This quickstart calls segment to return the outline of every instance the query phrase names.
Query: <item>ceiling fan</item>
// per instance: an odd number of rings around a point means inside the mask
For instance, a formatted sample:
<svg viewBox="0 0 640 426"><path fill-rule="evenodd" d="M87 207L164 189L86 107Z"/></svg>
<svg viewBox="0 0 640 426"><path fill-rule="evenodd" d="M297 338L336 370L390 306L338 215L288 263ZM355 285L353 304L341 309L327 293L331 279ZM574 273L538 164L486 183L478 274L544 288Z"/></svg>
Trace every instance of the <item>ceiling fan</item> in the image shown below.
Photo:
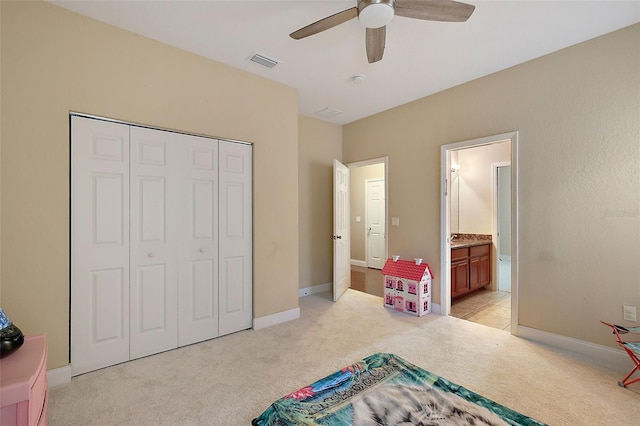
<svg viewBox="0 0 640 426"><path fill-rule="evenodd" d="M357 0L357 6L351 8L319 20L290 34L292 38L296 40L310 36L331 28L357 17L359 21L366 29L366 47L368 62L373 63L381 60L384 52L386 33L386 26L395 15L417 19L448 22L464 22L470 17L476 6L451 0Z"/></svg>

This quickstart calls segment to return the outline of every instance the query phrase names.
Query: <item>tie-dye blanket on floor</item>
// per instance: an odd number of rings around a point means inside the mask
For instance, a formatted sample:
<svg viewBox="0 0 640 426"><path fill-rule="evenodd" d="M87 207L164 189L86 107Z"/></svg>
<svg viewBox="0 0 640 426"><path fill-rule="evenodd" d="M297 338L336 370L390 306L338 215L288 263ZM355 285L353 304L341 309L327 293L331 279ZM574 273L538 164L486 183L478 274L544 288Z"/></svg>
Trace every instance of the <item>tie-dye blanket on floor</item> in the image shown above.
<svg viewBox="0 0 640 426"><path fill-rule="evenodd" d="M251 423L255 426L292 425L502 425L543 425L543 423L521 414L416 366L393 354L377 353L370 356L276 401Z"/></svg>

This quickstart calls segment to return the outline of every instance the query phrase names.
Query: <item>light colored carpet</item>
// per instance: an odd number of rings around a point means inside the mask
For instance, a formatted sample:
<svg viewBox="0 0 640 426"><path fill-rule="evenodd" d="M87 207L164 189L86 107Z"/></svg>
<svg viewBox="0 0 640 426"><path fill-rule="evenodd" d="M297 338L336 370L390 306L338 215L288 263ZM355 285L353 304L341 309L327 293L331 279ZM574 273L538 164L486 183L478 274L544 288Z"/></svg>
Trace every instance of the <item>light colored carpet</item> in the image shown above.
<svg viewBox="0 0 640 426"><path fill-rule="evenodd" d="M273 401L364 357L376 352L394 353L419 366L522 413L553 425L640 425L640 395L637 388L623 389L616 385L621 373L591 363L573 354L546 347L511 335L507 332L454 318L431 315L419 318L392 311L383 307L381 298L349 289L338 303L333 303L328 293L300 298L301 319L257 331L250 330L111 367L73 378L70 384L51 391L48 414L49 425L247 425Z"/></svg>

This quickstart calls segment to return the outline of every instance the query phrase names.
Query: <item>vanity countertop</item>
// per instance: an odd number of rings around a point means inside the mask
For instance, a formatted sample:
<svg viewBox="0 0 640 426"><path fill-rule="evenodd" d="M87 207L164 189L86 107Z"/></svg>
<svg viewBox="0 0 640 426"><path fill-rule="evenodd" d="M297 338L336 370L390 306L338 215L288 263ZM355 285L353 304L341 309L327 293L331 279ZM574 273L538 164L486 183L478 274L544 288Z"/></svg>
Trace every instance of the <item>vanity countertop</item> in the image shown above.
<svg viewBox="0 0 640 426"><path fill-rule="evenodd" d="M451 240L451 249L463 248L468 247L477 246L487 244L491 244L492 240L491 235L479 234L456 234Z"/></svg>
<svg viewBox="0 0 640 426"><path fill-rule="evenodd" d="M451 242L451 247L452 249L461 248L489 244L491 243L490 239L489 241L485 240L457 240Z"/></svg>

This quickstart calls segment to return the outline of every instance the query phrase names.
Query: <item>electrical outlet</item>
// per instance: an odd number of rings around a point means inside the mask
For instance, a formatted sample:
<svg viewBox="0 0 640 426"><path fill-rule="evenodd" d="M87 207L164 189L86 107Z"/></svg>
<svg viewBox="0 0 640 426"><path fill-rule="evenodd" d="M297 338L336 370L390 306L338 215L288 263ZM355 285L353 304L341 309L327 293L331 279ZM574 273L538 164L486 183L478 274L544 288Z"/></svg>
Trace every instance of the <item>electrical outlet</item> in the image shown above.
<svg viewBox="0 0 640 426"><path fill-rule="evenodd" d="M636 307L634 306L629 306L623 305L623 316L624 320L636 322L637 320L636 311Z"/></svg>

